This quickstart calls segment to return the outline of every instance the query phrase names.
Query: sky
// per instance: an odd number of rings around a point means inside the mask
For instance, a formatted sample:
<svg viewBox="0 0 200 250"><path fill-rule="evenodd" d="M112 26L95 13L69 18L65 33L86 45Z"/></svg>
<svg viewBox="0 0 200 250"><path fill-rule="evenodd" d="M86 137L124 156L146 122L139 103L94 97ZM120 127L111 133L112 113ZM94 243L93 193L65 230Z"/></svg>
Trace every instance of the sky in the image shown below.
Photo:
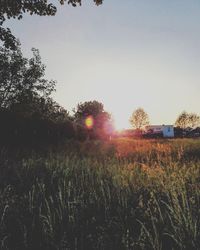
<svg viewBox="0 0 200 250"><path fill-rule="evenodd" d="M111 112L117 129L130 128L129 118L136 108L141 107L148 113L151 124L173 124L181 111L194 112L200 115L200 0L105 0L102 6L95 6L92 0L83 0L82 6L74 8L66 4L58 9L56 16L52 17L25 16L21 21L11 20L5 24L11 28L14 35L20 39L24 56L31 57L31 47L38 48L46 68L46 78L57 80L57 91L53 96L56 101L70 112L81 102L95 100L102 102L106 111Z"/></svg>

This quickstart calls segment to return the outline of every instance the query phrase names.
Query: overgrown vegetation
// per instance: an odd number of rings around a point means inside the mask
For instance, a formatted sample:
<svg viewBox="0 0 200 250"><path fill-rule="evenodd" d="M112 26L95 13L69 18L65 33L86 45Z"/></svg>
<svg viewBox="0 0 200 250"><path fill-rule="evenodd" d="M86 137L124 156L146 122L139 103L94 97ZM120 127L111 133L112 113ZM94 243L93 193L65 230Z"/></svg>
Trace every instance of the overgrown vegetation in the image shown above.
<svg viewBox="0 0 200 250"><path fill-rule="evenodd" d="M64 146L56 148L41 148L36 151L28 152L24 149L12 150L1 148L0 203L0 239L1 249L43 249L82 249L86 250L91 249L117 249L121 250L142 249L200 249L200 185L200 141L187 139L178 140L141 140L117 139L108 142L92 141L68 141Z"/></svg>

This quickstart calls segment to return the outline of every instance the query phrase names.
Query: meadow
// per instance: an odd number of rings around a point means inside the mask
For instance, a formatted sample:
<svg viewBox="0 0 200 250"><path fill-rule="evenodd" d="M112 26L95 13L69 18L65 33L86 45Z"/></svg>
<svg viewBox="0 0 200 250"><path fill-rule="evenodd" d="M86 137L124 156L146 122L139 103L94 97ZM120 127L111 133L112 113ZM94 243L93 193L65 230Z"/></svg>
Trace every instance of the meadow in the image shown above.
<svg viewBox="0 0 200 250"><path fill-rule="evenodd" d="M124 138L119 138L108 141L89 141L82 142L71 140L60 146L42 147L37 150L1 148L0 155L0 249L25 250L31 249L36 250L112 250L153 249L157 250L184 249L200 249L200 139L138 140Z"/></svg>

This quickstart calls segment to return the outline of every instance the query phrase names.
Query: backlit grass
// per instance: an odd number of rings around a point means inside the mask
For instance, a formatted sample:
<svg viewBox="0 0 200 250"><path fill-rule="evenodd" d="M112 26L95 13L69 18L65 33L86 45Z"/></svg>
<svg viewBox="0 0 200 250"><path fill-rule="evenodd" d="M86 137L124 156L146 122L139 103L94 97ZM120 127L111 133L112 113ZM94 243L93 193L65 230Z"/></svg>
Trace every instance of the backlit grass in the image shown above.
<svg viewBox="0 0 200 250"><path fill-rule="evenodd" d="M147 140L115 139L108 142L93 141L81 142L70 141L64 146L57 148L42 149L38 152L34 151L1 149L0 200L0 239L1 249L42 249L82 249L86 250L99 249L113 250L134 249L200 249L200 140L183 139L179 140Z"/></svg>

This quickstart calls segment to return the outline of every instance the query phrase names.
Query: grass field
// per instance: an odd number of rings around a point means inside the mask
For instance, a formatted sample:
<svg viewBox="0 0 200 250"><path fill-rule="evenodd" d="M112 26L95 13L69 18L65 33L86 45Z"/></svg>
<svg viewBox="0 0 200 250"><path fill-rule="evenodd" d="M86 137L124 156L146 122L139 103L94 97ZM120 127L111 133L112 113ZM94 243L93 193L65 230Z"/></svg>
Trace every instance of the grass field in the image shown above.
<svg viewBox="0 0 200 250"><path fill-rule="evenodd" d="M1 148L0 167L0 249L21 250L25 249L42 250L66 249L73 250L96 250L167 249L200 249L200 140L186 139L164 140L135 140L122 138L106 142L94 141L81 142L69 141L60 147L42 148L38 150L18 150Z"/></svg>

